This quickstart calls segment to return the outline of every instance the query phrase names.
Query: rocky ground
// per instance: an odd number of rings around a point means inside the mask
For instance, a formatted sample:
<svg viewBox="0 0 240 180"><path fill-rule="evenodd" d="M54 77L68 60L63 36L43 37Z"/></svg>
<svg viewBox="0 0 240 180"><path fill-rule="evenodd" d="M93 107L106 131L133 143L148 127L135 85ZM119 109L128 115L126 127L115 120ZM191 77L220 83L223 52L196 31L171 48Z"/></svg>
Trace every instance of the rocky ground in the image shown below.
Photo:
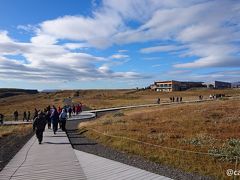
<svg viewBox="0 0 240 180"><path fill-rule="evenodd" d="M190 179L194 180L201 179L213 179L209 177L204 177L196 174L188 173L183 172L183 171L159 164L149 161L143 158L138 156L132 155L122 152L117 151L111 148L98 143L97 142L86 137L85 138L84 132L80 133L80 132L77 128L79 123L84 121L77 120L73 121L68 121L66 127L67 125L67 134L72 145L74 149L97 155L103 157L136 167L142 169L158 174L169 177L175 179L182 179L180 180ZM88 119L91 120L95 120L93 119ZM83 120L86 121L88 120Z"/></svg>

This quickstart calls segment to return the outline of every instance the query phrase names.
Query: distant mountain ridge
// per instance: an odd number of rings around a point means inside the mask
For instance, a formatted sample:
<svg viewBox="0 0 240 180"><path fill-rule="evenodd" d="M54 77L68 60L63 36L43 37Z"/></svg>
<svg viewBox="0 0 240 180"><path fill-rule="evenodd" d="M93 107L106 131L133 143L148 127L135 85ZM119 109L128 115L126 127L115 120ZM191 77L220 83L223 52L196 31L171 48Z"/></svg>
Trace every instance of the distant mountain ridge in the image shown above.
<svg viewBox="0 0 240 180"><path fill-rule="evenodd" d="M0 98L4 98L12 96L20 95L25 94L37 94L38 92L38 90L28 89L24 89L8 88L0 88Z"/></svg>
<svg viewBox="0 0 240 180"><path fill-rule="evenodd" d="M40 92L50 93L53 92L59 92L63 90L60 89L45 89Z"/></svg>

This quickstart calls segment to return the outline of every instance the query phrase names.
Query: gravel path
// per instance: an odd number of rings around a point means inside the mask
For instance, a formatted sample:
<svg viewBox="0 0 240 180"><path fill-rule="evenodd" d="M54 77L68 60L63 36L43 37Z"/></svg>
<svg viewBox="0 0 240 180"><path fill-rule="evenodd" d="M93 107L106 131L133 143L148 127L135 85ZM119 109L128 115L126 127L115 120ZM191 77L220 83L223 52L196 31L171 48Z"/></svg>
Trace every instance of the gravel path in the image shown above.
<svg viewBox="0 0 240 180"><path fill-rule="evenodd" d="M74 149L75 149L100 156L126 164L158 174L171 178L175 179L184 180L193 180L212 179L208 177L199 176L201 175L187 173L177 169L174 169L170 167L152 162L138 156L132 155L126 154L128 153L121 152L105 146L85 137L84 132L80 134L77 128L79 123L84 121L95 120L93 119L87 119L83 120L67 121L67 134L70 141Z"/></svg>

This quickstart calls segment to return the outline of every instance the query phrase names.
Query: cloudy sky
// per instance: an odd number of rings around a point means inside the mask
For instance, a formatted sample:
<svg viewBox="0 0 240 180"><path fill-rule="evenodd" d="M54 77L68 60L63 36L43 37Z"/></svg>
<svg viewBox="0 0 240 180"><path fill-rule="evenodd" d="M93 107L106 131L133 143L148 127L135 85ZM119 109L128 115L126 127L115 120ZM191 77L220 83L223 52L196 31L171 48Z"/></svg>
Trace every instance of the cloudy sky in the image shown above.
<svg viewBox="0 0 240 180"><path fill-rule="evenodd" d="M35 88L39 89L106 88L121 88L144 87L156 80L185 80L210 82L214 80L231 81L240 81L240 1L236 0L104 0L24 0L0 0L0 87Z"/></svg>

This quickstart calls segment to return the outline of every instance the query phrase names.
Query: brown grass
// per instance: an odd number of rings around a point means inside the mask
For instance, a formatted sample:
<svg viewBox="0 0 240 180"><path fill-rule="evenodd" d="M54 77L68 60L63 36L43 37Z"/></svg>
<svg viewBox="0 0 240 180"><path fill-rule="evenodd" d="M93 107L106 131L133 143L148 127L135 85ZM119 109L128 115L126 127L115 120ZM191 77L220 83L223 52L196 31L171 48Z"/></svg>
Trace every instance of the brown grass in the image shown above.
<svg viewBox="0 0 240 180"><path fill-rule="evenodd" d="M156 92L149 90L144 91L126 90L69 90L53 93L48 93L28 94L9 97L0 99L0 113L4 114L6 120L13 120L13 112L18 109L19 113L19 120L22 120L23 112L30 110L32 116L34 112L34 108L42 109L49 105L63 106L63 99L67 97L73 97L73 102L77 105L80 101L86 106L92 109L104 108L109 107L128 105L135 105L149 103L156 103L157 98L160 97L162 101L169 101L169 96L182 96L184 101L185 100L197 99L199 95L203 95L205 99L208 98L209 94L222 93L232 96L240 95L240 90L231 89L229 90L200 90L188 91L165 93L167 92Z"/></svg>
<svg viewBox="0 0 240 180"><path fill-rule="evenodd" d="M80 128L85 127L89 130L87 134L90 137L102 143L117 149L142 156L156 162L182 169L188 172L193 172L214 177L220 179L226 179L226 169L234 169L234 162L223 160L207 155L200 155L187 152L183 152L150 146L120 138L111 138L95 132L90 129L92 128L111 135L122 136L138 140L157 145L200 152L208 152L215 148L222 148L233 138L239 140L240 134L240 101L239 100L226 100L193 104L182 104L171 106L148 108L144 108L119 112L106 115L94 121L82 123Z"/></svg>
<svg viewBox="0 0 240 180"><path fill-rule="evenodd" d="M32 126L33 125L10 125L6 126L0 126L0 138L3 138L10 135L24 135L30 132L28 131L31 131L32 127Z"/></svg>
<svg viewBox="0 0 240 180"><path fill-rule="evenodd" d="M199 90L175 92L157 92L150 90L141 91L129 90L96 90L80 91L80 97L78 98L74 98L75 101L81 101L86 105L91 108L95 109L102 108L117 106L130 105L136 105L150 103L156 103L158 97L160 97L162 102L163 101L169 101L169 97L172 96L182 96L184 101L185 100L189 100L198 99L199 94L204 96L204 98L208 98L210 94L215 94L220 93L225 94L231 96L235 96L240 95L240 90L235 89L221 90L211 90L208 89L204 90Z"/></svg>

